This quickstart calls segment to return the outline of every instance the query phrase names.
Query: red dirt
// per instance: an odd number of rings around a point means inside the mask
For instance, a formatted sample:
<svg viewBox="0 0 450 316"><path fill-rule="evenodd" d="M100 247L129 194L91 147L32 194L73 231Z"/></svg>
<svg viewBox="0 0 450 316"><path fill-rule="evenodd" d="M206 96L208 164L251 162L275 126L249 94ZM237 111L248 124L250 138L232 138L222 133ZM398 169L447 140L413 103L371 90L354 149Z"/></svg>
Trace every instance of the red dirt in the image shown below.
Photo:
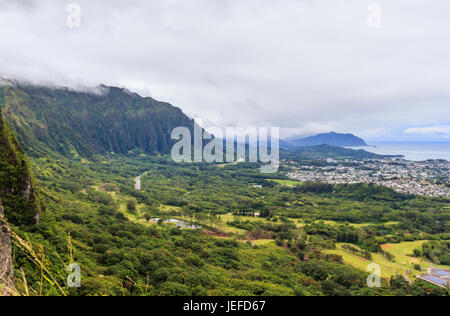
<svg viewBox="0 0 450 316"><path fill-rule="evenodd" d="M247 234L247 239L250 240L270 239L273 239L271 234L263 231L256 234L251 232Z"/></svg>
<svg viewBox="0 0 450 316"><path fill-rule="evenodd" d="M219 232L214 232L204 229L206 230L203 230L204 233L209 236L216 237L229 237L230 235L225 233Z"/></svg>

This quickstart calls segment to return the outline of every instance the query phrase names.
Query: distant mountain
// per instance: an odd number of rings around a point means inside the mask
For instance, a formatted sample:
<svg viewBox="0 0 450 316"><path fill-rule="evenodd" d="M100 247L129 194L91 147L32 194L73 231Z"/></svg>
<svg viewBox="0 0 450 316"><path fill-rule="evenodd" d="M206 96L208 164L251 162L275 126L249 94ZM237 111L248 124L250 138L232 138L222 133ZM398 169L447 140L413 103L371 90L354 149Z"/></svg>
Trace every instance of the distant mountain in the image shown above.
<svg viewBox="0 0 450 316"><path fill-rule="evenodd" d="M328 158L341 160L346 159L354 160L371 159L380 159L399 158L403 158L403 156L380 155L368 152L364 150L357 150L338 147L327 145L320 145L316 146L305 147L303 146L295 148L288 151L282 151L281 155L283 159L297 160L307 160L326 159Z"/></svg>
<svg viewBox="0 0 450 316"><path fill-rule="evenodd" d="M303 147L310 146L327 145L341 147L346 147L367 146L366 142L362 139L352 134L343 134L332 132L328 133L324 133L304 138L293 138L286 140L280 143L280 147L288 149L296 147L305 146Z"/></svg>
<svg viewBox="0 0 450 316"><path fill-rule="evenodd" d="M6 86L0 86L0 106L11 128L28 154L35 156L45 156L52 152L56 152L71 157L88 157L96 153L126 153L132 150L137 149L149 153L169 153L174 142L171 138L171 132L175 127L183 126L192 130L195 123L190 119L179 109L167 103L157 101L151 98L142 97L125 89L114 87L101 86L92 92L81 92L63 88L53 88L14 84Z"/></svg>

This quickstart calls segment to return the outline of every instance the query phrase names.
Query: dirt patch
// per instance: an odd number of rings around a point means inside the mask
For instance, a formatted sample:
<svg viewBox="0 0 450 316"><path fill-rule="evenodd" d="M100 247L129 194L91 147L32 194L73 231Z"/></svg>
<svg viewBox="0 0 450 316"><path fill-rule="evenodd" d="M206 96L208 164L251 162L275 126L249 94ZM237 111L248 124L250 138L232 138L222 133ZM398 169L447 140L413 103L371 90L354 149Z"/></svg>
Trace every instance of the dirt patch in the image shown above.
<svg viewBox="0 0 450 316"><path fill-rule="evenodd" d="M273 239L272 234L268 232L264 231L257 231L259 232L252 231L247 234L247 239L250 240L268 239Z"/></svg>
<svg viewBox="0 0 450 316"><path fill-rule="evenodd" d="M393 246L393 244L384 244L386 245L381 245L381 248L384 250L390 250Z"/></svg>
<svg viewBox="0 0 450 316"><path fill-rule="evenodd" d="M208 230L207 231L206 229L202 231L208 236L217 237L225 238L226 237L230 237L230 235L226 233L220 232L215 232Z"/></svg>

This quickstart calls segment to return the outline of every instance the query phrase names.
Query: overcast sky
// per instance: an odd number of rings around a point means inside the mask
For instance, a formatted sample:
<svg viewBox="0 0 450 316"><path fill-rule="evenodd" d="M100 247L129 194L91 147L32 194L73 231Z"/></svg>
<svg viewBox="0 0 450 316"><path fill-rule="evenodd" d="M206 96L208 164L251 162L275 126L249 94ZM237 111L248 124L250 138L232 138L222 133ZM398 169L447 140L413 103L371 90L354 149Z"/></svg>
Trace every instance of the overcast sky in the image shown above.
<svg viewBox="0 0 450 316"><path fill-rule="evenodd" d="M74 1L81 7L81 25L77 28L77 19L66 8L72 1L52 0L0 0L0 76L36 82L70 86L120 85L143 95L170 102L181 108L189 115L201 118L208 124L223 126L279 126L283 136L332 131L351 132L371 140L450 140L450 1L446 0L234 0L98 0Z"/></svg>

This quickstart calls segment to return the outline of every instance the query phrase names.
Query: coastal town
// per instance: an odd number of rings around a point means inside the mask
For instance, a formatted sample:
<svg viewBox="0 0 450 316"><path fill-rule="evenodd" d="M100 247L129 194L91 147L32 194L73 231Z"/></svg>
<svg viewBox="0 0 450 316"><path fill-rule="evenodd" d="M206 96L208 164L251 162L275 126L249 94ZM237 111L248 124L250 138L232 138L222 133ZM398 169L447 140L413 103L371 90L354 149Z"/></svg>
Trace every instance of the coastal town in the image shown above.
<svg viewBox="0 0 450 316"><path fill-rule="evenodd" d="M433 197L450 197L450 191L449 181L450 175L450 162L446 160L434 160L420 161L394 160L390 159L376 160L350 161L351 160L339 161L328 159L324 166L300 165L294 162L287 162L287 165L291 171L287 175L292 179L304 182L309 181L315 181L333 184L368 183L376 184L391 188L396 191L402 193L428 196Z"/></svg>

